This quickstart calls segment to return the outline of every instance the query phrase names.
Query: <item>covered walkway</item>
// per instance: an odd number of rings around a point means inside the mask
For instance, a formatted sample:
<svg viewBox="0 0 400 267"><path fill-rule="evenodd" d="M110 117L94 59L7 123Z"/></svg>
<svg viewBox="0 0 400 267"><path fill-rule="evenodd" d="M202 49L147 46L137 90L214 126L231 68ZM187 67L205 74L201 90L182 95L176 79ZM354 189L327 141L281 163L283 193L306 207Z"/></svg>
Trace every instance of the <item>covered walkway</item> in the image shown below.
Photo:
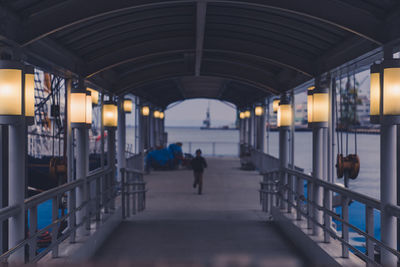
<svg viewBox="0 0 400 267"><path fill-rule="evenodd" d="M252 172L239 170L239 159L213 158L209 160L209 167L205 174L205 186L203 195L197 195L192 187L192 173L188 170L182 170L166 172L155 172L145 177L149 190L147 200L147 210L139 215L131 217L131 220L124 221L96 254L94 260L105 262L125 261L153 265L167 263L171 265L182 264L181 266L296 266L302 265L303 260L297 255L293 247L280 234L273 223L267 221L266 213L261 212L257 193L261 176L256 172Z"/></svg>

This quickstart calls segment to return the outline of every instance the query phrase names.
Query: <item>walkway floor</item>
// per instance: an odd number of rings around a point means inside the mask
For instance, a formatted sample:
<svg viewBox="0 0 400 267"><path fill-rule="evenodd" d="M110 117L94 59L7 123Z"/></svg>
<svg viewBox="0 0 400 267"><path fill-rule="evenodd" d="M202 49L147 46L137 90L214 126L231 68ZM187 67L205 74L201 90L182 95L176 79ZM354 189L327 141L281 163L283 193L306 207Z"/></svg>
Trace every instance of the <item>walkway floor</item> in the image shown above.
<svg viewBox="0 0 400 267"><path fill-rule="evenodd" d="M256 172L243 171L239 170L239 160L224 158L208 158L209 167L204 174L204 191L203 195L196 194L193 184L192 171L183 170L164 172L156 172L144 177L148 184L147 210L128 221L123 222L113 235L97 253L94 261L110 262L134 263L146 266L301 266L303 262L288 242L284 241L272 222L267 222L265 213L260 212L258 192L260 177Z"/></svg>

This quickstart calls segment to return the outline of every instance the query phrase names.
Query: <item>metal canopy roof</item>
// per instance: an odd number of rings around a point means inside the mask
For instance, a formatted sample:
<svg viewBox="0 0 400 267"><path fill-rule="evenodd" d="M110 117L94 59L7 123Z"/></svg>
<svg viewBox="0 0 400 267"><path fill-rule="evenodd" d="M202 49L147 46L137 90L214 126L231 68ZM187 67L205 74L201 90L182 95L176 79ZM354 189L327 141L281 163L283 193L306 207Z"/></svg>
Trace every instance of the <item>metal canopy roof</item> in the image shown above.
<svg viewBox="0 0 400 267"><path fill-rule="evenodd" d="M0 5L3 23L0 31L5 40L21 46L28 57L27 61L42 67L71 72L83 77L116 94L132 92L162 107L182 99L200 97L215 98L232 102L240 107L250 104L271 94L278 94L396 39L400 36L400 3L396 0L213 0L206 1L174 0L158 1L154 0L3 0Z"/></svg>

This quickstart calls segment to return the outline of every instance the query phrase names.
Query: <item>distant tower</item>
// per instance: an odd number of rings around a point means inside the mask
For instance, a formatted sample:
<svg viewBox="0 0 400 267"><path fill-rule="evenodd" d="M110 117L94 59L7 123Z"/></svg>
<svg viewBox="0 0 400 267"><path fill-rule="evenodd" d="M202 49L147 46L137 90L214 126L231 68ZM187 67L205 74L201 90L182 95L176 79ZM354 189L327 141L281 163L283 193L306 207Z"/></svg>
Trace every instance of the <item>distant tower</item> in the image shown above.
<svg viewBox="0 0 400 267"><path fill-rule="evenodd" d="M208 106L206 114L206 118L203 122L203 128L210 128L211 124L210 113L210 102L208 102Z"/></svg>

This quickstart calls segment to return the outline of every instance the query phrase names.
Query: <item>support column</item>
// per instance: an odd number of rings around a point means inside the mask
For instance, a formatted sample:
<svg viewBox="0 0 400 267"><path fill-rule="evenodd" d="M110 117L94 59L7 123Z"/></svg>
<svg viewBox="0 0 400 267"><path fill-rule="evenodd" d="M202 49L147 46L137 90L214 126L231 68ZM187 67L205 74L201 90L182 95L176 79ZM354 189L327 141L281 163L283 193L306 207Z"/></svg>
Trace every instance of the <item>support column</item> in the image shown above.
<svg viewBox="0 0 400 267"><path fill-rule="evenodd" d="M108 134L107 136L108 152L109 167L111 168L111 171L109 185L112 189L109 195L110 199L111 199L110 203L110 207L111 209L115 209L115 202L114 195L116 180L116 169L115 162L116 156L115 133L116 129L112 128L107 128Z"/></svg>
<svg viewBox="0 0 400 267"><path fill-rule="evenodd" d="M384 207L387 205L396 205L396 166L397 162L396 157L396 125L387 125L381 124L381 134L380 138L381 146L381 167L380 171L381 183L381 193L380 191L382 208L381 217L381 241L395 250L397 247L397 242L396 237L397 235L396 218L385 212ZM397 257L385 249L381 249L381 264L384 266L397 266Z"/></svg>
<svg viewBox="0 0 400 267"><path fill-rule="evenodd" d="M26 185L25 184L26 148L25 144L26 140L26 131L25 120L23 120L17 124L9 126L9 206L19 206L20 210L18 214L9 218L9 249L13 248L25 238L25 212L24 208L25 189ZM15 262L24 262L24 248L20 249L10 257L10 261Z"/></svg>
<svg viewBox="0 0 400 267"><path fill-rule="evenodd" d="M122 168L126 168L126 159L125 155L126 141L126 116L123 108L123 104L124 100L121 96L118 100L118 131L117 129L118 134L117 143L118 141L117 153L118 153L117 157L118 169L118 178L120 181L120 172Z"/></svg>
<svg viewBox="0 0 400 267"><path fill-rule="evenodd" d="M76 179L82 179L82 180L86 179L87 173L87 168L88 160L86 151L87 147L86 143L88 139L88 129L85 127L79 127L81 128L76 128L75 132L76 136ZM84 183L77 188L76 197L76 204L77 208L81 206L85 201L87 197L86 196L87 192L86 183ZM76 212L76 223L79 225L84 221L86 213L87 205L80 210ZM89 234L84 224L77 229L77 234L81 236Z"/></svg>
<svg viewBox="0 0 400 267"><path fill-rule="evenodd" d="M323 175L323 136L324 128L319 127L315 127L313 130L313 177L316 179L322 179ZM323 201L322 188L314 183L313 188L313 199L315 204L322 207ZM315 207L313 207L313 211L314 218L318 223L323 224L323 213ZM322 228L314 223L313 226L313 234L318 236L322 234Z"/></svg>
<svg viewBox="0 0 400 267"><path fill-rule="evenodd" d="M247 123L247 132L246 130L247 137L246 135L247 140L247 144L250 148L252 145L252 119L251 117L246 119Z"/></svg>
<svg viewBox="0 0 400 267"><path fill-rule="evenodd" d="M289 157L289 144L288 140L289 136L289 128L287 127L280 127L279 130L279 151L280 169L282 170L288 167ZM288 180L287 174L283 172L281 172L281 182L282 186L287 186ZM284 200L281 203L281 209L287 209L287 204ZM287 191L283 190L284 194L282 197L287 200Z"/></svg>

